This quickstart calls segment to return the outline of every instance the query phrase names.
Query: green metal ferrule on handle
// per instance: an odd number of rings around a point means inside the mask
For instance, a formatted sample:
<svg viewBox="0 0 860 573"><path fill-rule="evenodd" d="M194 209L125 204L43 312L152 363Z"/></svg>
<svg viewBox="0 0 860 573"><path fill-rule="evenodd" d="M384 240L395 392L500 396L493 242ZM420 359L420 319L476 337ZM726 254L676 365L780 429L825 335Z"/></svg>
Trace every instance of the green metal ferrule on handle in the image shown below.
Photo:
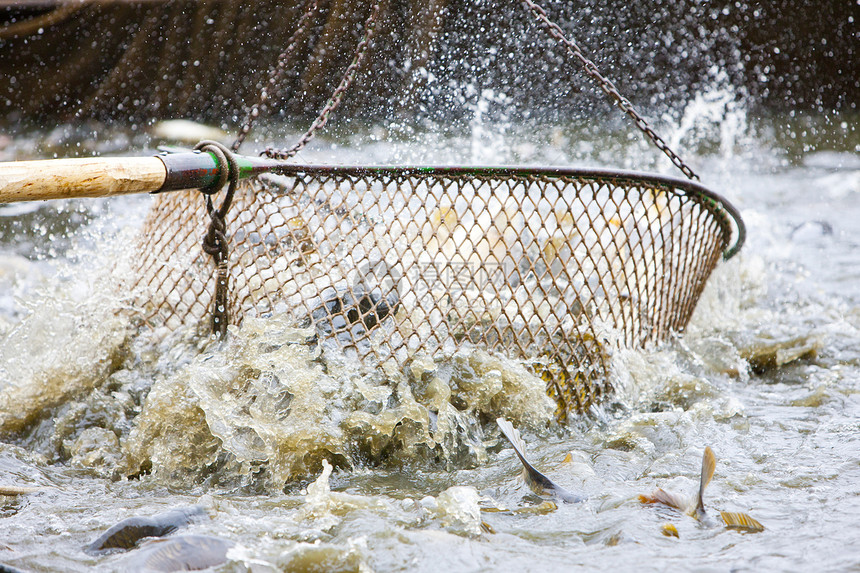
<svg viewBox="0 0 860 573"><path fill-rule="evenodd" d="M157 193L185 189L197 189L210 187L218 183L221 173L221 169L228 169L227 165L221 166L214 153L194 151L162 154L157 156L165 165L166 175L163 185L152 193ZM243 179L253 177L280 167L283 163L264 158L260 158L240 155L234 155L239 169L239 178Z"/></svg>

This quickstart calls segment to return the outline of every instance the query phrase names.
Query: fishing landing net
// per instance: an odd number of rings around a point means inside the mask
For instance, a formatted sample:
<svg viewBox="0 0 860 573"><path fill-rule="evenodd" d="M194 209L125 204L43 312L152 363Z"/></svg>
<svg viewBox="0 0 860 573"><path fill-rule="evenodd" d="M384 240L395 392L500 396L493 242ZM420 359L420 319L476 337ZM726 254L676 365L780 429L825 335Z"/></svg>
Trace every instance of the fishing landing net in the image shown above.
<svg viewBox="0 0 860 573"><path fill-rule="evenodd" d="M707 279L721 258L733 255L743 242L743 222L728 202L696 182L643 173L552 168L311 166L284 164L278 171L239 183L222 223L229 247L219 265L201 245L208 211L196 190L158 195L144 226L136 285L147 324L170 329L204 321L211 315L218 280L230 286L213 307L236 326L248 317L286 316L298 326L314 329L316 342L374 366L390 361L403 365L418 355L441 356L467 346L518 356L547 383L547 393L557 402L557 419L586 411L610 391L608 357L613 347L640 347L685 329ZM343 82L313 128L291 153L268 153L282 159L294 153L327 118L346 86ZM696 177L664 143L662 148L689 177ZM597 74L605 91L619 96L612 85ZM649 129L631 106L625 112ZM358 52L350 68L353 74L363 52ZM662 141L651 131L649 136L659 147ZM250 119L234 148L249 130Z"/></svg>
<svg viewBox="0 0 860 573"><path fill-rule="evenodd" d="M662 340L685 327L709 275L731 244L737 213L728 204L697 183L645 174L554 169L351 167L295 166L277 175L265 175L241 185L226 219L230 239L228 315L235 325L248 316L286 315L299 326L314 327L320 340L362 360L377 364L391 358L403 364L417 353L436 355L470 345L520 356L544 379L561 412L584 411L608 391L606 352L616 344L631 347ZM144 227L138 286L144 291L147 322L170 328L209 318L217 269L199 243L207 211L196 190L158 196Z"/></svg>

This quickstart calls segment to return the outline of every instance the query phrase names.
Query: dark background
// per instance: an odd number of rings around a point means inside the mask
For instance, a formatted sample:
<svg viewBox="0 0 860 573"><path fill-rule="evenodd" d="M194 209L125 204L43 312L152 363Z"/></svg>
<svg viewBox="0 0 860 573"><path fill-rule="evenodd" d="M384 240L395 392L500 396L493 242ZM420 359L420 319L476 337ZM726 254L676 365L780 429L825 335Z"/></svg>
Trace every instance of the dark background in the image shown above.
<svg viewBox="0 0 860 573"><path fill-rule="evenodd" d="M94 119L127 122L179 117L236 124L244 115L246 105L255 101L268 69L285 46L304 7L304 2L154 1L141 2L101 2L71 7L15 3L0 8L0 121L12 126L55 120ZM854 0L785 0L778 2L659 0L645 2L544 0L544 7L632 102L653 114L679 107L705 87L719 85L733 86L736 96L761 113L793 111L819 113L856 110L860 88L858 64L858 6ZM387 0L371 52L339 113L370 120L413 119L446 120L464 113L467 102L486 89L514 116L552 118L603 113L609 108L578 67L515 0ZM304 121L314 116L326 101L351 58L371 6L369 1L320 0L319 10L290 67L272 109L284 119Z"/></svg>

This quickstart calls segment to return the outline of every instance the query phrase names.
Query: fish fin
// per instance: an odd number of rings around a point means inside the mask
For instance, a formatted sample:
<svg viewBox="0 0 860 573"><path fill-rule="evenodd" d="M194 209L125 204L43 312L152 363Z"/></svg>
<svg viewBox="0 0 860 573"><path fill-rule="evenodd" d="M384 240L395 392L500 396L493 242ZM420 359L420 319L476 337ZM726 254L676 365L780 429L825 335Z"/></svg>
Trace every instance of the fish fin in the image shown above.
<svg viewBox="0 0 860 573"><path fill-rule="evenodd" d="M662 489L657 487L651 495L640 495L639 498L640 502L645 503L660 503L672 507L681 511L686 511L690 504L688 498Z"/></svg>
<svg viewBox="0 0 860 573"><path fill-rule="evenodd" d="M660 526L660 530L663 535L668 537L672 537L679 538L679 534L677 529L675 525L671 523L666 523Z"/></svg>
<svg viewBox="0 0 860 573"><path fill-rule="evenodd" d="M702 469L699 489L697 495L695 509L697 513L704 513L704 507L703 496L705 489L714 475L716 462L714 453L710 447L706 447L702 459Z"/></svg>
<svg viewBox="0 0 860 573"><path fill-rule="evenodd" d="M553 485L549 479L534 468L525 456L525 451L526 445L519 432L510 422L501 417L496 420L499 428L511 444L516 454L524 467L524 472L523 476L525 480L534 491L536 486L531 485L536 482L548 485Z"/></svg>
<svg viewBox="0 0 860 573"><path fill-rule="evenodd" d="M573 494L556 484L550 479L532 466L525 456L525 443L518 432L511 423L503 418L497 418L497 424L502 432L511 444L523 466L523 478L531 490L540 496L553 496L567 503L578 503L585 500L585 497Z"/></svg>
<svg viewBox="0 0 860 573"><path fill-rule="evenodd" d="M543 481L548 482L549 480L534 468L530 463L525 456L525 444L518 431L510 422L501 417L496 419L499 428L511 444L516 454L523 466L523 470L522 477L532 490L540 495L544 494L537 489L535 483Z"/></svg>
<svg viewBox="0 0 860 573"><path fill-rule="evenodd" d="M764 527L761 523L744 513L726 512L720 512L720 514L727 527L752 532L764 531Z"/></svg>
<svg viewBox="0 0 860 573"><path fill-rule="evenodd" d="M518 431L510 422L501 417L496 420L499 427L502 432L511 444L524 465L530 466L530 465L525 457L525 452L526 446Z"/></svg>
<svg viewBox="0 0 860 573"><path fill-rule="evenodd" d="M573 457L571 452L568 452L563 460L562 464L563 463L572 463L573 461Z"/></svg>

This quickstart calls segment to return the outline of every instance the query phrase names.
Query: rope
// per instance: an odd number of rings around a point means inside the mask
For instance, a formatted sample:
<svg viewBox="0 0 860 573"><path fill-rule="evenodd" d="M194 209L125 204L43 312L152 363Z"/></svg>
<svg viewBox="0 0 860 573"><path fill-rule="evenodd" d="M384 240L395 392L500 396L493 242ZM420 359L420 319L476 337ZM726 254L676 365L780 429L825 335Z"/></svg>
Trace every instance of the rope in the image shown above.
<svg viewBox="0 0 860 573"><path fill-rule="evenodd" d="M210 224L202 242L202 250L211 256L216 266L216 284L213 300L211 328L213 336L218 335L222 340L226 337L229 320L228 305L228 297L229 277L227 263L229 257L226 216L233 199L239 180L239 169L238 164L231 150L219 142L204 140L195 145L193 149L214 153L221 167L218 181L211 186L199 189L205 196L207 212L210 218ZM227 182L229 185L226 194L219 208L214 207L212 196L220 191Z"/></svg>
<svg viewBox="0 0 860 573"><path fill-rule="evenodd" d="M684 173L690 180L700 180L699 176L680 158L650 126L647 122L637 111L629 100L623 96L609 79L601 75L596 65L585 56L575 41L566 37L560 27L550 20L545 10L532 0L521 0L524 6L531 11L538 20L546 27L549 34L560 43L564 45L571 54L577 58L588 76L594 80L598 85L614 102L621 110L634 120L636 127L646 135L654 145L666 155L676 167Z"/></svg>

